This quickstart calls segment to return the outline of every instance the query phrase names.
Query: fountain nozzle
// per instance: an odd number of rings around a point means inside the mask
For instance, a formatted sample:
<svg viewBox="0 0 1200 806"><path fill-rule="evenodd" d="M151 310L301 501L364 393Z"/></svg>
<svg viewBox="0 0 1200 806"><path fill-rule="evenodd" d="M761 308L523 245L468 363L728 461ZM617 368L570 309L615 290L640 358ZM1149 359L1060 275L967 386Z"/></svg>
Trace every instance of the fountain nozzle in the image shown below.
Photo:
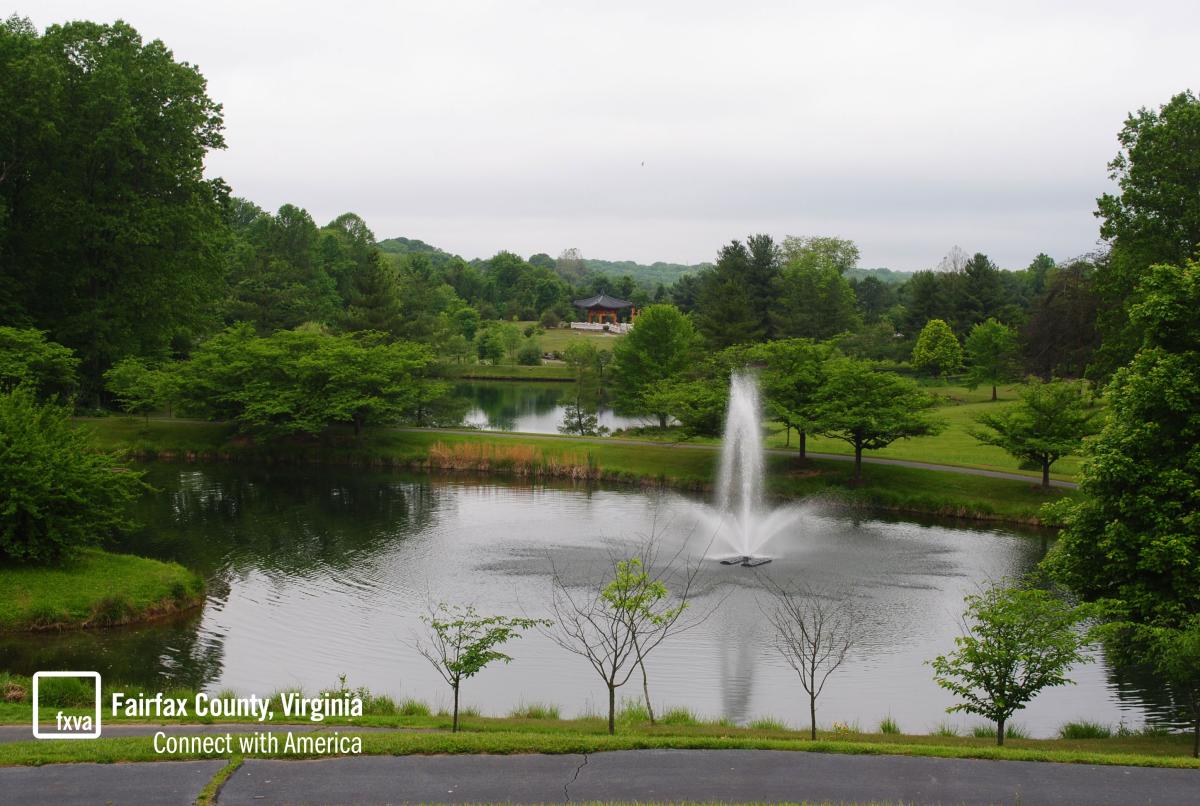
<svg viewBox="0 0 1200 806"><path fill-rule="evenodd" d="M755 557L747 555L745 556L733 557L720 560L721 565L738 565L751 568L767 564L771 562L771 558L761 557Z"/></svg>

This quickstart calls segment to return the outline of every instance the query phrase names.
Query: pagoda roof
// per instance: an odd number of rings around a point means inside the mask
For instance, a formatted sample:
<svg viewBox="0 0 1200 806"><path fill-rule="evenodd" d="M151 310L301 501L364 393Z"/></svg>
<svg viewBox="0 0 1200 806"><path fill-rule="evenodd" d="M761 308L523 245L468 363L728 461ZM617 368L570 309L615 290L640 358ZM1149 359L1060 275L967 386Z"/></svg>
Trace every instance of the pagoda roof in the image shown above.
<svg viewBox="0 0 1200 806"><path fill-rule="evenodd" d="M634 304L628 301L610 296L603 292L595 296L583 299L575 300L573 304L578 308L587 309L595 308L614 309L620 309L632 307Z"/></svg>

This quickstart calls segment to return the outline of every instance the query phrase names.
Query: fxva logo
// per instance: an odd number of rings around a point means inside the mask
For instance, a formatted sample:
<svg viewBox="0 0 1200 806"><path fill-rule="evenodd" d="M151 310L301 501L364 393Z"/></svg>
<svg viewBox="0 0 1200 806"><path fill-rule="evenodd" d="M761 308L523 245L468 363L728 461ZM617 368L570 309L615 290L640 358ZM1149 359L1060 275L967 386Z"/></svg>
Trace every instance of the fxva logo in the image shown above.
<svg viewBox="0 0 1200 806"><path fill-rule="evenodd" d="M90 671L39 671L34 674L32 684L33 734L36 739L93 739L101 736L101 679L98 672ZM55 716L55 729L51 731L41 731L39 724L39 690L41 681L47 678L87 678L93 680L95 693L94 704L94 716L84 715L68 715L59 710Z"/></svg>

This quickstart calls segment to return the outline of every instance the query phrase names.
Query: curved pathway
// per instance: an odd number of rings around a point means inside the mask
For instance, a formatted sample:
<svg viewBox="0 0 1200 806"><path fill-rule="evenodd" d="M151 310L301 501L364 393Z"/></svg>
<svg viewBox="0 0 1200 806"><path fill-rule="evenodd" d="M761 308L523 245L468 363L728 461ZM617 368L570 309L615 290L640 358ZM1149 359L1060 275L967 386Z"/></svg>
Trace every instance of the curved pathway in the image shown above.
<svg viewBox="0 0 1200 806"><path fill-rule="evenodd" d="M714 451L720 450L720 446L698 443L674 442L618 438L580 437L525 432L489 431L470 429L401 428L397 430L407 431L464 435L486 435L490 437L547 439L568 442L609 445L650 446L656 447ZM1033 483L1038 483L1038 477L1014 472L940 464L911 460L864 456L862 461L866 464L890 465L911 468ZM852 462L854 457L850 455L810 452L805 455L809 458ZM1078 487L1077 483L1063 480L1051 479L1050 486L1066 489L1074 489ZM765 449L766 454L797 457L796 450Z"/></svg>

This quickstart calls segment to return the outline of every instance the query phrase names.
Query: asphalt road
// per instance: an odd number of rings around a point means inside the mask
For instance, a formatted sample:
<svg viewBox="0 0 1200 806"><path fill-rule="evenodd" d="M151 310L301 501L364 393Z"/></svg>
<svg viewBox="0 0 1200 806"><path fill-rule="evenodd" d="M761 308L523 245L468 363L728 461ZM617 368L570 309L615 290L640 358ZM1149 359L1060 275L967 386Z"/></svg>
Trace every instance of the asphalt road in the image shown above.
<svg viewBox="0 0 1200 806"><path fill-rule="evenodd" d="M38 767L0 767L0 803L24 806L66 806L103 804L171 806L192 806L201 791L227 762L220 760L119 764L61 764Z"/></svg>
<svg viewBox="0 0 1200 806"><path fill-rule="evenodd" d="M573 755L351 757L313 761L248 760L224 786L217 801L223 806L247 806L251 804L375 804L413 802L468 803L497 802L539 803L629 801L681 801L767 802L771 801L894 802L932 804L1085 804L1089 806L1200 803L1200 771L1064 764L882 756L858 756L804 752L737 750L644 750Z"/></svg>
<svg viewBox="0 0 1200 806"><path fill-rule="evenodd" d="M456 803L550 803L624 801L708 801L741 802L802 801L856 803L880 801L913 804L1086 804L1090 806L1200 803L1200 771L1111 766L745 750L642 750L580 755L474 755L342 757L312 761L248 759L223 786L216 801L222 806L331 804ZM126 764L68 764L0 768L0 802L26 805L139 804L191 804L224 761L130 763Z"/></svg>
<svg viewBox="0 0 1200 806"><path fill-rule="evenodd" d="M518 438L559 439L596 444L648 446L680 449L718 451L720 445L628 439L594 438L513 432L445 429L401 428L397 430L473 435L484 433L491 437ZM939 464L908 460L863 456L863 464L888 465L1025 482L1032 484L1040 484L1040 477L1010 472ZM854 457L850 455L820 453L809 451L805 456L815 459L853 462ZM1072 490L1078 486L1075 482L1051 479L1050 486ZM763 452L772 455L797 456L796 450L768 449Z"/></svg>

